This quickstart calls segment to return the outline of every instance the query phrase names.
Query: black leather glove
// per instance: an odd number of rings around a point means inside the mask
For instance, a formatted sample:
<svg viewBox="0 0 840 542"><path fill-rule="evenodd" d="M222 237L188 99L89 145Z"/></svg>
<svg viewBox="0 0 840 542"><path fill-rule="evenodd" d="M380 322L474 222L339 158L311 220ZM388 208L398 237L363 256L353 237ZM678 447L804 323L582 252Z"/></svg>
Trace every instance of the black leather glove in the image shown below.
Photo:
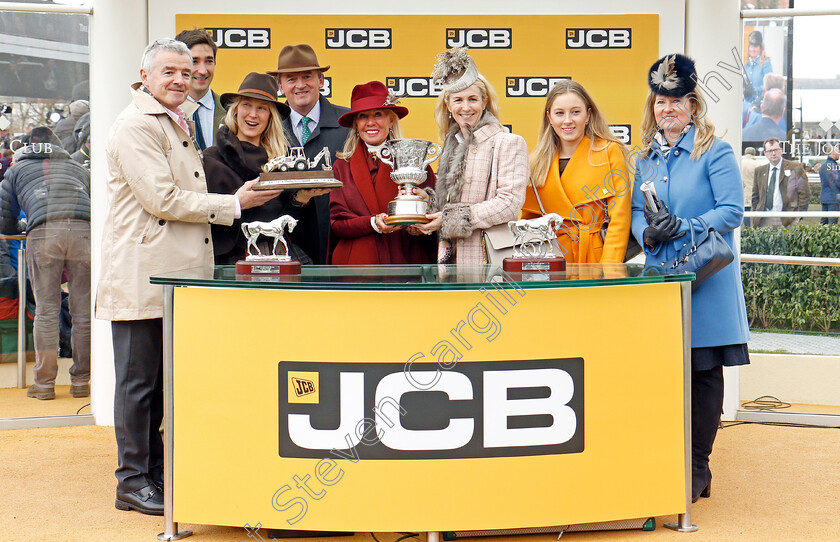
<svg viewBox="0 0 840 542"><path fill-rule="evenodd" d="M643 236L645 244L650 247L656 247L660 242L672 241L683 236L686 232L679 232L680 222L678 218L666 212L666 216L660 220L652 222L644 231Z"/></svg>
<svg viewBox="0 0 840 542"><path fill-rule="evenodd" d="M647 205L643 206L644 217L649 225L663 220L670 215L666 205L660 202L661 208L656 211L651 211Z"/></svg>

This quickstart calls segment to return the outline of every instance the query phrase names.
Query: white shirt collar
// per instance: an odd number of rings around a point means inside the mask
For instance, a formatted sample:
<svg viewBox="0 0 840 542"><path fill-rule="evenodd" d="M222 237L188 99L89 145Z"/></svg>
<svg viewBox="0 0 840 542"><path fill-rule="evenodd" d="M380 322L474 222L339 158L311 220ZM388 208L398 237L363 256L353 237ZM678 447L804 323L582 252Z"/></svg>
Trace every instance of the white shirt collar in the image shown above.
<svg viewBox="0 0 840 542"><path fill-rule="evenodd" d="M320 118L320 100L318 100L312 108L306 115L316 125L318 125ZM291 123L293 127L299 127L302 119L304 115L302 115L293 109L291 109L290 118Z"/></svg>
<svg viewBox="0 0 840 542"><path fill-rule="evenodd" d="M196 100L189 96L190 100L203 106L210 110L214 109L214 101L212 91L208 88L207 92L200 99Z"/></svg>

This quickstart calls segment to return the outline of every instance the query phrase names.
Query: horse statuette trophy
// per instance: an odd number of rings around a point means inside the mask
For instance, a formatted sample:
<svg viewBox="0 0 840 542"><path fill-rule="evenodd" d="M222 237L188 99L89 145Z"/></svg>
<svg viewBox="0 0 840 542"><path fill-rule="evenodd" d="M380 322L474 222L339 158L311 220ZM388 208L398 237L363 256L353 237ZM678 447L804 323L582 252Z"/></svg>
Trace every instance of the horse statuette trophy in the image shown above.
<svg viewBox="0 0 840 542"><path fill-rule="evenodd" d="M247 240L246 259L236 262L236 275L294 275L301 273L301 263L289 256L289 246L284 237L285 231L292 232L298 221L289 215L283 215L269 222L262 222L258 221L242 223L242 230ZM260 235L274 239L271 254L263 254L257 242ZM282 244L285 253L277 256L276 252L278 243Z"/></svg>
<svg viewBox="0 0 840 542"><path fill-rule="evenodd" d="M555 253L560 251L556 238L556 231L562 224L563 218L555 213L549 213L541 217L533 219L523 219L507 222L514 240L514 256L503 259L503 270L507 272L522 273L542 273L566 271L566 262L562 255Z"/></svg>
<svg viewBox="0 0 840 542"><path fill-rule="evenodd" d="M440 156L441 149L440 145L421 139L406 139L387 140L382 146L378 152L380 159L392 168L391 179L399 185L398 195L388 204L388 217L384 220L387 225L407 225L430 222L425 216L428 209L428 203L426 199L413 193L413 188L424 182L427 176L426 167Z"/></svg>

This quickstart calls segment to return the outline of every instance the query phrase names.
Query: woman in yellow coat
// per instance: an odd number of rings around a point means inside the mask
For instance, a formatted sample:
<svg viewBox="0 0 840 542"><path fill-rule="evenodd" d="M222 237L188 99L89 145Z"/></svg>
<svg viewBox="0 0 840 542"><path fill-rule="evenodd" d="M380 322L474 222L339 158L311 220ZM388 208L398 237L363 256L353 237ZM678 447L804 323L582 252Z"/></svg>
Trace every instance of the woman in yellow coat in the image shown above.
<svg viewBox="0 0 840 542"><path fill-rule="evenodd" d="M630 232L632 178L628 173L624 145L613 136L606 121L586 90L577 81L563 80L556 84L548 95L537 146L530 156L531 175L546 213L557 213L565 220L556 235L567 263L623 263ZM522 218L533 218L543 215L532 186L527 191L522 213ZM600 231L608 215L609 224L603 241Z"/></svg>

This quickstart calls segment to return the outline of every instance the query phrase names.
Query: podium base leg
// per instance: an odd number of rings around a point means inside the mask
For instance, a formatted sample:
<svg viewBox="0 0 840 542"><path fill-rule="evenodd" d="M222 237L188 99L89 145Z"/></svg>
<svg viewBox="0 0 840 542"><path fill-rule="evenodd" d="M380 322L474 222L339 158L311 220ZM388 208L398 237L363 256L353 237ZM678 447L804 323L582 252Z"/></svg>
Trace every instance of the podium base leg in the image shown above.
<svg viewBox="0 0 840 542"><path fill-rule="evenodd" d="M666 528L680 532L693 532L699 529L697 525L692 524L685 514L678 514L678 522L664 522L663 525Z"/></svg>
<svg viewBox="0 0 840 542"><path fill-rule="evenodd" d="M170 541L179 540L190 536L194 533L190 530L181 530L176 532L173 534L169 534L165 532L157 535L158 540L165 541Z"/></svg>

